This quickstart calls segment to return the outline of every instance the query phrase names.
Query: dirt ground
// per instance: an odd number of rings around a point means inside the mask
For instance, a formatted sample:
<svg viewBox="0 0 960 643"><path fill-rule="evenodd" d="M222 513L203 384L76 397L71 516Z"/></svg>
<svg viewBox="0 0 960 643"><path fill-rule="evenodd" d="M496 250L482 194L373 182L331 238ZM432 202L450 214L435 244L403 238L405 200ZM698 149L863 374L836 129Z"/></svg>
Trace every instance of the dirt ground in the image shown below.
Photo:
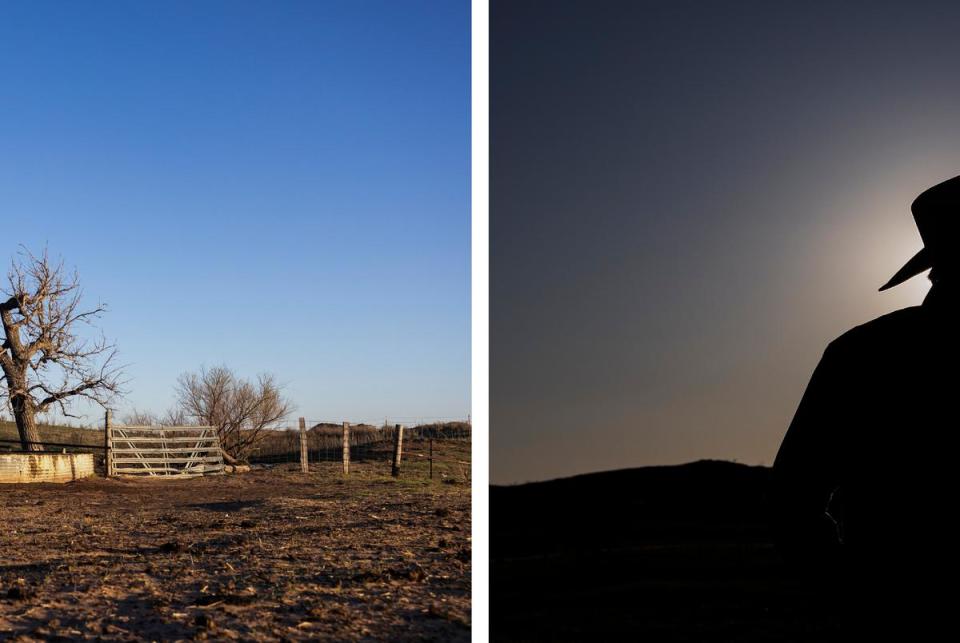
<svg viewBox="0 0 960 643"><path fill-rule="evenodd" d="M354 462L349 479L343 479L336 463L316 463L308 475L285 466L239 474L184 480L89 479L66 484L0 485L0 640L294 640L333 638L340 640L466 640L470 637L471 525L469 481L449 476L431 481L419 476L391 479L382 466Z"/></svg>

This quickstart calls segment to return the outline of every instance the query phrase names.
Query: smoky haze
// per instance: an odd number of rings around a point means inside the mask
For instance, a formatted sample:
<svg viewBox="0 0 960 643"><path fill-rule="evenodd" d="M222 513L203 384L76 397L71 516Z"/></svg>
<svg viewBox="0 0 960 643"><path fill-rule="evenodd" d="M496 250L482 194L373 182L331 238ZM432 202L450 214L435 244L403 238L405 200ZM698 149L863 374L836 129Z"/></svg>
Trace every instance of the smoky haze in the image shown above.
<svg viewBox="0 0 960 643"><path fill-rule="evenodd" d="M494 483L520 482L597 470L718 458L770 464L816 362L829 341L852 326L921 301L929 282L922 276L883 294L876 291L921 245L908 205L925 188L960 172L960 87L952 80L960 51L960 7L944 3L849 3L523 2L493 0L491 13L491 476Z"/></svg>

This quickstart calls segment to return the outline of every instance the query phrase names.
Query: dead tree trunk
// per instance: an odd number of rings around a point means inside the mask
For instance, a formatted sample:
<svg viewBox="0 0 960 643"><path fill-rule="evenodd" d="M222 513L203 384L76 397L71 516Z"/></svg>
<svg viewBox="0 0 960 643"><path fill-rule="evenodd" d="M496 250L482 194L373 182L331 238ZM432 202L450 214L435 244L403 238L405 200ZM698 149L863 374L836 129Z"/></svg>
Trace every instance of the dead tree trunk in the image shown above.
<svg viewBox="0 0 960 643"><path fill-rule="evenodd" d="M23 396L15 396L11 398L11 405L23 451L42 451L42 446L40 443L41 438L36 425L35 416L35 412L30 401Z"/></svg>
<svg viewBox="0 0 960 643"><path fill-rule="evenodd" d="M22 358L27 349L19 336L19 326L14 320L12 311L16 310L17 300L12 298L0 305L0 319L4 333L4 341L0 351L0 361L7 390L7 394L17 427L22 449L26 451L37 451L42 449L35 419L35 408L32 397L28 394L27 371L30 362Z"/></svg>

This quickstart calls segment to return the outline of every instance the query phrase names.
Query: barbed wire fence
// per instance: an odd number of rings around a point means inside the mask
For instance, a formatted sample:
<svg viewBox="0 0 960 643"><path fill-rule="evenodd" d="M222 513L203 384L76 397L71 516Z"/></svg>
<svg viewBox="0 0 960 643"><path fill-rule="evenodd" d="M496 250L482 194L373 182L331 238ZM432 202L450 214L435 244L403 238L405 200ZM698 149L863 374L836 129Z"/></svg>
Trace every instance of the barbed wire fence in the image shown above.
<svg viewBox="0 0 960 643"><path fill-rule="evenodd" d="M246 458L254 465L287 467L310 471L325 467L342 468L343 475L350 475L351 465L359 465L376 475L392 474L396 477L448 480L458 479L466 481L470 479L470 449L472 430L469 418L419 417L397 417L360 421L300 418L299 426L290 426L268 430Z"/></svg>

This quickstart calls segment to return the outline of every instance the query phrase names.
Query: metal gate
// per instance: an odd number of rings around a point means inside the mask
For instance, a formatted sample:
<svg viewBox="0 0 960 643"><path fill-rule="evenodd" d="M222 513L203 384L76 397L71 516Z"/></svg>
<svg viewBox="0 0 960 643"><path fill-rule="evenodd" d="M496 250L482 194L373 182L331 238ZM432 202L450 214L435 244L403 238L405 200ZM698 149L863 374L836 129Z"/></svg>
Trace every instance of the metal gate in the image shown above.
<svg viewBox="0 0 960 643"><path fill-rule="evenodd" d="M219 437L215 428L208 426L108 426L106 435L112 475L125 476L166 476L191 477L224 473L224 467Z"/></svg>

